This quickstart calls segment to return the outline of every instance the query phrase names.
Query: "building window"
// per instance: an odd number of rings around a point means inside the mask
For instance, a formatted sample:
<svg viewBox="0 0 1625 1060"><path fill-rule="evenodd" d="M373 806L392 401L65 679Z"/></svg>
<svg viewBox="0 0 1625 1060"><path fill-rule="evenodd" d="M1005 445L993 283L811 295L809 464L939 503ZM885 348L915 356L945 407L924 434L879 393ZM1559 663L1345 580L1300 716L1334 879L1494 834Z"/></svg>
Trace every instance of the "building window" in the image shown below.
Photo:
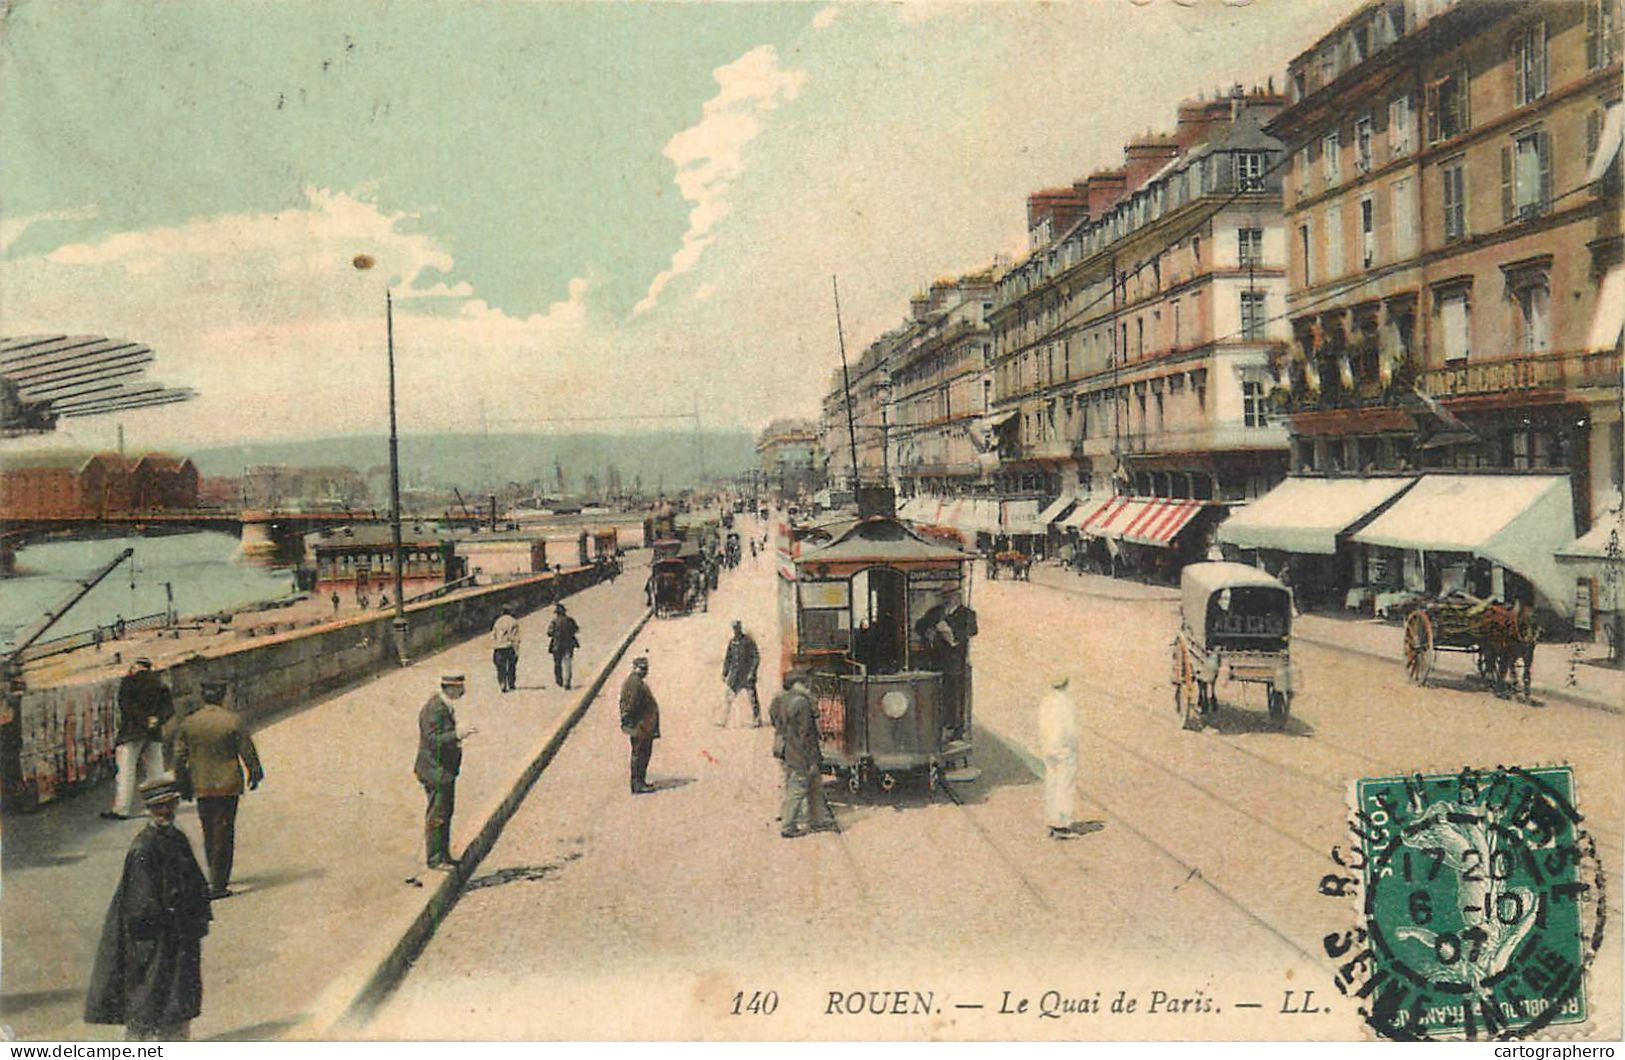
<svg viewBox="0 0 1625 1060"><path fill-rule="evenodd" d="M1414 146L1414 116L1409 95L1402 95L1389 102L1389 115L1388 138L1390 155L1396 157L1410 153Z"/></svg>
<svg viewBox="0 0 1625 1060"><path fill-rule="evenodd" d="M1265 293L1260 291L1241 291L1240 298L1241 330L1243 339L1253 341L1260 340L1264 337L1265 317Z"/></svg>
<svg viewBox="0 0 1625 1060"><path fill-rule="evenodd" d="M1261 265L1263 260L1263 251L1262 230L1257 228L1237 228L1238 262L1242 267Z"/></svg>
<svg viewBox="0 0 1625 1060"><path fill-rule="evenodd" d="M1300 225L1298 230L1300 242L1300 254L1302 261L1302 278L1304 286L1311 286L1313 282L1313 275L1311 249L1311 233L1309 224Z"/></svg>
<svg viewBox="0 0 1625 1060"><path fill-rule="evenodd" d="M1463 239L1467 233L1466 222L1465 171L1464 159L1459 157L1441 166L1444 231L1443 235L1446 242Z"/></svg>
<svg viewBox="0 0 1625 1060"><path fill-rule="evenodd" d="M1367 173L1372 167L1373 162L1372 151L1372 119L1368 116L1356 120L1354 128L1354 145L1356 149L1355 166L1357 173Z"/></svg>
<svg viewBox="0 0 1625 1060"><path fill-rule="evenodd" d="M1369 195L1360 199L1360 216L1362 259L1363 267L1368 269L1372 267L1376 259L1375 200Z"/></svg>
<svg viewBox="0 0 1625 1060"><path fill-rule="evenodd" d="M1517 136L1512 145L1501 148L1502 205L1504 222L1532 217L1546 211L1551 197L1551 164L1550 135L1541 130L1533 130Z"/></svg>
<svg viewBox="0 0 1625 1060"><path fill-rule="evenodd" d="M1550 301L1548 285L1544 282L1532 282L1515 291L1514 296L1519 311L1520 337L1523 352L1532 353L1547 352L1550 348Z"/></svg>
<svg viewBox="0 0 1625 1060"><path fill-rule="evenodd" d="M1618 0L1586 0L1586 52L1588 69L1595 70L1610 65L1618 52L1617 25L1615 8Z"/></svg>
<svg viewBox="0 0 1625 1060"><path fill-rule="evenodd" d="M1329 187L1339 182L1341 178L1340 167L1340 135L1335 132L1323 138L1322 151L1322 159L1324 183Z"/></svg>
<svg viewBox="0 0 1625 1060"><path fill-rule="evenodd" d="M1547 91L1547 48L1546 27L1544 21L1538 21L1522 31L1514 38L1511 48L1511 62L1514 81L1514 105L1521 106L1543 97Z"/></svg>
<svg viewBox="0 0 1625 1060"><path fill-rule="evenodd" d="M1172 347L1178 349L1181 344L1181 310L1180 303L1177 299L1172 302Z"/></svg>
<svg viewBox="0 0 1625 1060"><path fill-rule="evenodd" d="M1244 424L1248 428L1268 426L1268 411L1263 382L1257 381L1244 381L1242 385Z"/></svg>
<svg viewBox="0 0 1625 1060"><path fill-rule="evenodd" d="M1136 358L1141 358L1144 354L1144 340L1145 330L1143 317L1136 317L1135 323L1136 327L1136 335L1135 354Z"/></svg>
<svg viewBox="0 0 1625 1060"><path fill-rule="evenodd" d="M1469 82L1467 67L1463 63L1447 72L1427 86L1428 100L1427 114L1429 143L1434 143L1460 135L1470 127Z"/></svg>
<svg viewBox="0 0 1625 1060"><path fill-rule="evenodd" d="M1257 191L1264 189L1264 179L1267 168L1267 155L1262 152L1237 152L1236 159L1237 175L1240 191Z"/></svg>
<svg viewBox="0 0 1625 1060"><path fill-rule="evenodd" d="M1468 292L1462 288L1442 295L1436 295L1436 304L1440 321L1443 355L1446 362L1466 359L1470 354L1470 320Z"/></svg>
<svg viewBox="0 0 1625 1060"><path fill-rule="evenodd" d="M1333 279L1343 274L1345 270L1340 203L1333 203L1325 212L1323 223L1325 232L1326 264L1324 272L1324 279Z"/></svg>

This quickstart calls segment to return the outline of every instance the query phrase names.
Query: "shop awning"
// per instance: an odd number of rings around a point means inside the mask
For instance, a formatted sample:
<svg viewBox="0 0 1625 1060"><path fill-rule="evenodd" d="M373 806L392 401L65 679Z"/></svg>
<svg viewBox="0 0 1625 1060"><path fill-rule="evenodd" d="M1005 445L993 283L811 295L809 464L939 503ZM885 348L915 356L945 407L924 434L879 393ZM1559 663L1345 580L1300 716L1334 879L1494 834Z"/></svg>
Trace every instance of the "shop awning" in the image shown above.
<svg viewBox="0 0 1625 1060"><path fill-rule="evenodd" d="M1110 495L1088 495L1079 499L1077 505L1060 523L1061 528L1066 529L1078 530L1103 508L1115 499Z"/></svg>
<svg viewBox="0 0 1625 1060"><path fill-rule="evenodd" d="M1586 345L1586 351L1609 351L1619 346L1622 330L1625 326L1625 266L1614 266L1605 275L1600 283L1591 326Z"/></svg>
<svg viewBox="0 0 1625 1060"><path fill-rule="evenodd" d="M1049 520L1041 518L1037 500L1009 500L1001 503L1001 532L1006 534L1041 535L1047 533Z"/></svg>
<svg viewBox="0 0 1625 1060"><path fill-rule="evenodd" d="M1217 541L1245 548L1279 549L1287 552L1330 555L1335 553L1337 536L1395 498L1416 482L1414 477L1383 478L1288 478L1264 496L1233 512L1217 529Z"/></svg>
<svg viewBox="0 0 1625 1060"><path fill-rule="evenodd" d="M1529 580L1551 608L1566 616L1572 608L1572 588L1556 566L1555 552L1575 540L1571 486L1566 476L1538 475L1461 475L1427 474L1373 521L1352 536L1355 542L1409 550L1470 553L1506 567Z"/></svg>
<svg viewBox="0 0 1625 1060"><path fill-rule="evenodd" d="M1037 516L1036 521L1046 527L1060 519L1079 499L1068 495L1062 495L1049 505Z"/></svg>
<svg viewBox="0 0 1625 1060"><path fill-rule="evenodd" d="M1602 515L1588 532L1556 551L1556 556L1559 561L1590 563L1607 559L1611 535L1618 534L1618 546L1625 550L1625 513L1617 509Z"/></svg>
<svg viewBox="0 0 1625 1060"><path fill-rule="evenodd" d="M1122 539L1130 543L1171 549L1175 539L1205 506L1198 500L1165 498L1161 499L1147 499L1140 502L1141 511L1123 526Z"/></svg>
<svg viewBox="0 0 1625 1060"><path fill-rule="evenodd" d="M1000 532L999 502L991 499L971 499L963 502L953 520L953 525L964 531L995 534Z"/></svg>

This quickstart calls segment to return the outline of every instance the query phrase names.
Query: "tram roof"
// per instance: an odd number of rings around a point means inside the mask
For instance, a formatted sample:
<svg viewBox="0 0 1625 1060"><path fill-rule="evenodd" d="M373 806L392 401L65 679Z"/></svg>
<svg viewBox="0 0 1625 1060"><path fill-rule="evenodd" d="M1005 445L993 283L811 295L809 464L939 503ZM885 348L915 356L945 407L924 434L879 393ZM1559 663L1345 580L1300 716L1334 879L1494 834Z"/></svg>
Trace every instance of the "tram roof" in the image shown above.
<svg viewBox="0 0 1625 1060"><path fill-rule="evenodd" d="M891 517L876 516L854 522L837 531L829 544L804 551L797 563L862 562L897 562L964 559L967 555L959 549L929 541L915 532L904 522Z"/></svg>

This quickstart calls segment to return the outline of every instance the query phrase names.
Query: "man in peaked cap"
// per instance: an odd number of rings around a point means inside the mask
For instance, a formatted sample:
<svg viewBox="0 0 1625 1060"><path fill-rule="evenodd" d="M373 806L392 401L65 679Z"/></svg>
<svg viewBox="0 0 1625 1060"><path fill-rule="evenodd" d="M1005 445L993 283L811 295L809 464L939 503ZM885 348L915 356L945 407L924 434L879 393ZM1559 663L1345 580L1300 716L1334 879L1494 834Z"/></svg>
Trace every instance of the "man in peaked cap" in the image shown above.
<svg viewBox="0 0 1625 1060"><path fill-rule="evenodd" d="M733 621L733 635L726 648L722 674L725 685L725 694L721 712L716 724L725 728L730 721L735 700L742 692L749 695L753 726L761 727L761 711L757 688L757 681L760 657L756 642L744 629L741 620Z"/></svg>
<svg viewBox="0 0 1625 1060"><path fill-rule="evenodd" d="M88 1024L125 1024L127 1040L186 1040L190 1022L201 1010L201 939L208 933L211 914L206 881L185 835L174 824L175 810L181 796L175 781L166 777L145 784L140 792L152 820L133 840L124 860L122 875L108 908L87 991L84 1018Z"/></svg>
<svg viewBox="0 0 1625 1060"><path fill-rule="evenodd" d="M647 769L651 757L654 740L659 738L659 708L656 700L646 683L649 666L648 657L640 656L632 662L632 670L623 684L619 699L621 730L630 738L630 790L633 795L648 793L656 790L646 781Z"/></svg>
<svg viewBox="0 0 1625 1060"><path fill-rule="evenodd" d="M115 757L117 776L112 806L100 816L110 819L130 819L140 816L136 803L137 784L141 774L150 780L164 773L163 729L174 713L171 692L154 670L151 658L140 657L119 684L117 692L118 726L115 741Z"/></svg>
<svg viewBox="0 0 1625 1060"><path fill-rule="evenodd" d="M213 900L232 896L229 887L235 848L235 823L239 799L244 790L245 770L248 790L256 789L265 776L252 738L238 715L224 705L228 686L224 682L206 681L200 686L204 705L181 721L175 740L177 782L196 799Z"/></svg>
<svg viewBox="0 0 1625 1060"><path fill-rule="evenodd" d="M425 839L427 866L433 869L451 869L457 864L450 851L450 830L455 801L455 788L462 758L462 741L474 733L472 729L458 731L453 703L464 695L465 679L462 673L441 674L439 691L424 704L419 713L419 745L414 771L426 794Z"/></svg>

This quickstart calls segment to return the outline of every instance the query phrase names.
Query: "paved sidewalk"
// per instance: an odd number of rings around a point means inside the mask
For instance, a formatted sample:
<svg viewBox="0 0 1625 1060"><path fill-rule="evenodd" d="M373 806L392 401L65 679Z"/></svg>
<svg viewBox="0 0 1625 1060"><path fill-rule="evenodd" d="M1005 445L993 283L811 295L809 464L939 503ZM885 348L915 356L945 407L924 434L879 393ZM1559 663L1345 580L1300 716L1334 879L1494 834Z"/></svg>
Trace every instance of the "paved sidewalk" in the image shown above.
<svg viewBox="0 0 1625 1060"><path fill-rule="evenodd" d="M1541 643L1536 649L1532 695L1537 699L1553 697L1616 713L1625 713L1625 670L1604 664L1606 646L1600 643ZM1366 655L1398 665L1403 665L1403 626L1368 616L1313 613L1299 615L1293 628L1297 638L1329 648ZM1090 574L1077 574L1050 563L1032 568L1031 582L1067 592L1124 601L1177 602L1179 592L1171 587ZM1477 673L1473 655L1439 651L1433 679L1455 683Z"/></svg>
<svg viewBox="0 0 1625 1060"><path fill-rule="evenodd" d="M376 954L381 936L395 936L418 914L437 879L422 870L423 793L412 775L419 708L437 688L437 673L454 668L468 673L469 693L458 705L459 723L480 730L466 745L453 831L454 849L461 852L557 721L570 710L643 611L644 560L639 553L622 577L566 600L582 628L573 691L554 688L545 632L551 609L524 617L517 692L499 694L487 640L476 638L312 706L280 715L255 733L267 781L242 799L232 898L219 903L203 950L204 1004L191 1030L196 1039L296 1037L331 983L354 977L356 963ZM4 979L0 986L0 1023L20 1039L118 1039L123 1028L81 1023L83 996L100 927L128 845L141 822L102 822L108 791L103 786L40 813L5 820L3 901ZM202 845L195 810L187 804L179 820L201 859Z"/></svg>

